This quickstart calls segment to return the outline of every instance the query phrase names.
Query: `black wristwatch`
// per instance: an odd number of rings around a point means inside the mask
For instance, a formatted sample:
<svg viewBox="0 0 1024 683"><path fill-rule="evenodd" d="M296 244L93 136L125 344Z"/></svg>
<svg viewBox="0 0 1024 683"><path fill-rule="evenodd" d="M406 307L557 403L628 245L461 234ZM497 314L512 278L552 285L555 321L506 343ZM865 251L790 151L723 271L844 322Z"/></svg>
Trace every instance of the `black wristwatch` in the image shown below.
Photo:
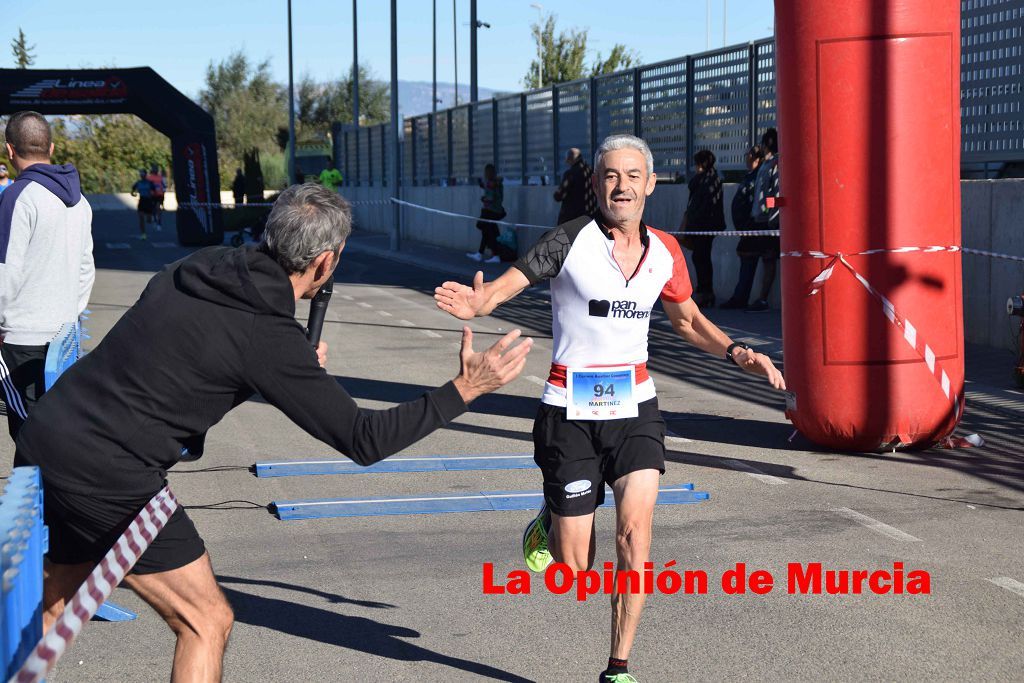
<svg viewBox="0 0 1024 683"><path fill-rule="evenodd" d="M739 366L733 355L733 350L737 348L741 348L745 350L749 350L752 348L750 346L744 343L740 342L734 342L727 347L725 360L729 361Z"/></svg>

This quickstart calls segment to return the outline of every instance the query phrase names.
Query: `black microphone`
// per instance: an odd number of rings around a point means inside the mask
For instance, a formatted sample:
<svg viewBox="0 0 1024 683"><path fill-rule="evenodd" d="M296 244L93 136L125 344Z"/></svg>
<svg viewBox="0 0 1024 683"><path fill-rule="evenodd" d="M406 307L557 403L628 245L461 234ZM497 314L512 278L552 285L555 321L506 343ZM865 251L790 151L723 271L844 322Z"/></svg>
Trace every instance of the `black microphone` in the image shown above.
<svg viewBox="0 0 1024 683"><path fill-rule="evenodd" d="M306 335L311 344L316 348L320 341L322 330L327 308L331 297L333 293L333 275L323 284L318 292L311 300L308 321L308 325Z"/></svg>

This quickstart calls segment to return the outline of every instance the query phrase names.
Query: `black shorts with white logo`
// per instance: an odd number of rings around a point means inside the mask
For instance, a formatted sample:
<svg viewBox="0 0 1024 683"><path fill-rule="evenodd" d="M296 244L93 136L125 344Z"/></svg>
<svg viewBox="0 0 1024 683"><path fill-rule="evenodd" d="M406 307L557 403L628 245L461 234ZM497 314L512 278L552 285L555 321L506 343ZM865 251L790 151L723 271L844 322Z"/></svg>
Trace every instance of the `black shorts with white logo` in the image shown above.
<svg viewBox="0 0 1024 683"><path fill-rule="evenodd" d="M550 510L561 516L579 516L592 513L605 500L604 483L610 484L626 474L645 469L655 469L663 474L665 470L665 423L659 411L657 397L638 404L638 417L602 421L568 420L565 408L541 403L534 425L533 434L536 462L543 474L545 500Z"/></svg>
<svg viewBox="0 0 1024 683"><path fill-rule="evenodd" d="M44 521L49 529L49 549L46 559L55 564L98 563L150 499L112 499L72 493L57 489L44 481ZM205 552L205 545L183 508L179 506L133 568L131 573L144 574L168 571L182 567L200 558Z"/></svg>

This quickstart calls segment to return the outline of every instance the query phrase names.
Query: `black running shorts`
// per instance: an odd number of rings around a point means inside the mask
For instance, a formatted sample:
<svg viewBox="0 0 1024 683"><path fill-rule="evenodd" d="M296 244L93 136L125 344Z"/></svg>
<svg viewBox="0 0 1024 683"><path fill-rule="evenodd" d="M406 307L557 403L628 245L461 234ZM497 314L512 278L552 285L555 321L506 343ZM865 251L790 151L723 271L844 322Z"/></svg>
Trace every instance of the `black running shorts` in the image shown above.
<svg viewBox="0 0 1024 683"><path fill-rule="evenodd" d="M118 500L65 492L44 483L44 520L49 529L49 549L46 559L55 564L98 563L151 498ZM166 525L139 559L132 571L138 575L168 571L182 567L201 557L205 551L205 545L183 508L179 506L172 515Z"/></svg>
<svg viewBox="0 0 1024 683"><path fill-rule="evenodd" d="M561 516L579 516L591 513L604 502L604 483L611 484L624 475L643 469L655 469L663 474L665 470L665 423L658 408L657 397L638 404L638 417L600 421L568 420L566 414L566 408L540 404L533 431L536 462L543 474L545 500L550 510Z"/></svg>

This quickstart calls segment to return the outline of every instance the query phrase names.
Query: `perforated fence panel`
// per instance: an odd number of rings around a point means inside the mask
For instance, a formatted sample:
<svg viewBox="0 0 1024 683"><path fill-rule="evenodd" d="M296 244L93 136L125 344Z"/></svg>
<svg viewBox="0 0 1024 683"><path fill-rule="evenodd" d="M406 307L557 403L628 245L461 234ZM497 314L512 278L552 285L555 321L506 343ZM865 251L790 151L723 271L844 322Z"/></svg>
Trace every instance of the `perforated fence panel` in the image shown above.
<svg viewBox="0 0 1024 683"><path fill-rule="evenodd" d="M408 118L403 121L403 127L402 154L403 158L402 169L402 185L411 186L415 184L416 148L417 142L414 138L415 123L416 119L412 118Z"/></svg>
<svg viewBox="0 0 1024 683"><path fill-rule="evenodd" d="M415 183L419 185L426 185L432 182L431 175L430 130L430 116L422 116L414 119L415 136L414 140L415 148Z"/></svg>
<svg viewBox="0 0 1024 683"><path fill-rule="evenodd" d="M594 80L597 91L597 136L598 142L610 135L622 133L632 134L634 130L633 93L633 71L626 72L600 77Z"/></svg>
<svg viewBox="0 0 1024 683"><path fill-rule="evenodd" d="M467 105L452 110L452 175L456 182L466 183L472 175L470 167L470 124L470 109Z"/></svg>
<svg viewBox="0 0 1024 683"><path fill-rule="evenodd" d="M484 164L495 162L493 148L494 137L493 122L493 115L494 105L493 101L479 103L474 107L473 116L473 135L474 169L471 169L471 177L482 177Z"/></svg>
<svg viewBox="0 0 1024 683"><path fill-rule="evenodd" d="M529 178L541 178L549 185L555 169L553 157L554 151L552 107L552 89L529 93L526 98L526 168L524 174Z"/></svg>
<svg viewBox="0 0 1024 683"><path fill-rule="evenodd" d="M435 184L446 183L449 176L449 122L448 111L439 112L434 119L433 168L431 181Z"/></svg>
<svg viewBox="0 0 1024 683"><path fill-rule="evenodd" d="M693 139L694 153L705 148L712 150L718 159L717 165L719 169L744 169L744 154L749 144L750 103L749 98L749 50L745 47L731 48L694 57L692 61L693 75Z"/></svg>
<svg viewBox="0 0 1024 683"><path fill-rule="evenodd" d="M686 58L640 68L641 133L654 155L655 171L660 178L674 178L685 174L688 152L687 147L687 61Z"/></svg>
<svg viewBox="0 0 1024 683"><path fill-rule="evenodd" d="M776 87L775 66L775 45L774 40L755 42L755 110L756 114L755 143L760 140L761 135L770 127L777 127Z"/></svg>
<svg viewBox="0 0 1024 683"><path fill-rule="evenodd" d="M558 147L554 162L557 176L559 165L569 148L579 148L583 157L590 165L594 151L591 147L590 132L590 81L582 81L558 86Z"/></svg>
<svg viewBox="0 0 1024 683"><path fill-rule="evenodd" d="M962 143L964 161L980 162L1024 160L1024 131L1021 120L1024 85L1024 64L1022 30L1024 26L1024 0L963 0L961 18L962 35L961 84Z"/></svg>
<svg viewBox="0 0 1024 683"><path fill-rule="evenodd" d="M516 96L497 100L498 114L498 163L497 168L498 174L509 180L519 179L522 175L521 144L521 115L520 98Z"/></svg>

